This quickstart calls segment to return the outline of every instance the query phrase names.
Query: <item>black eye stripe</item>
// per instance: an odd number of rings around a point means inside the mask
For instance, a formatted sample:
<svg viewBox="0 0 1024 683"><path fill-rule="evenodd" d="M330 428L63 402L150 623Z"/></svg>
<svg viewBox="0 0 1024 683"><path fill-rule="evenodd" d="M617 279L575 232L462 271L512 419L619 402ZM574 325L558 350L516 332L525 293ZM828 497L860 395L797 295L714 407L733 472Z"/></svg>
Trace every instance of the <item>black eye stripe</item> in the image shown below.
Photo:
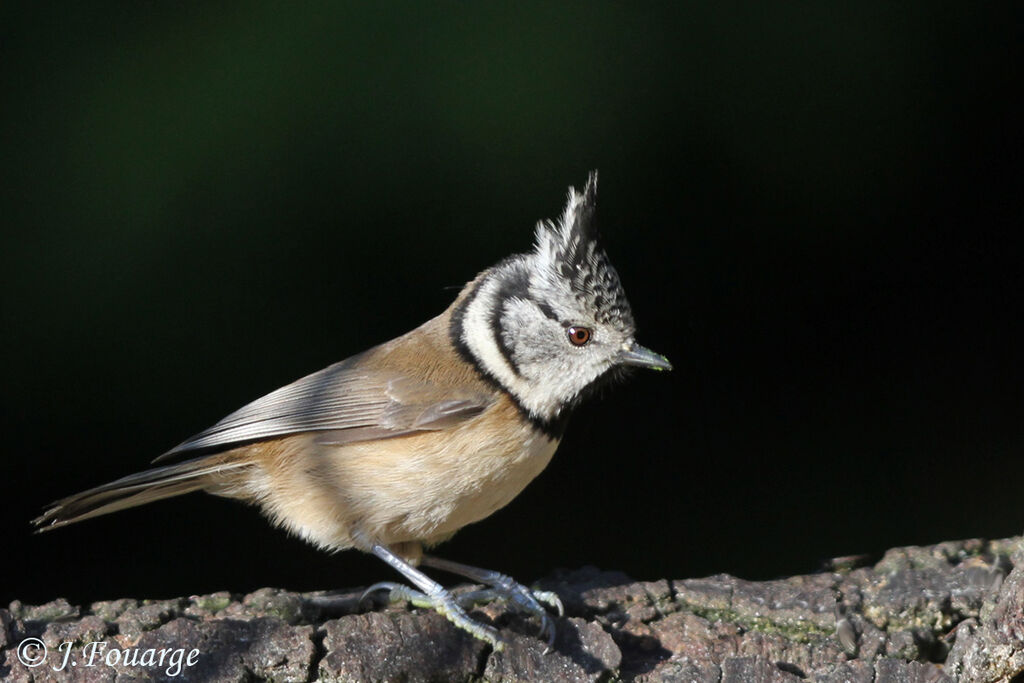
<svg viewBox="0 0 1024 683"><path fill-rule="evenodd" d="M546 317L551 320L557 322L564 327L568 327L573 324L561 319L546 302L541 301L531 298L530 300L541 312Z"/></svg>

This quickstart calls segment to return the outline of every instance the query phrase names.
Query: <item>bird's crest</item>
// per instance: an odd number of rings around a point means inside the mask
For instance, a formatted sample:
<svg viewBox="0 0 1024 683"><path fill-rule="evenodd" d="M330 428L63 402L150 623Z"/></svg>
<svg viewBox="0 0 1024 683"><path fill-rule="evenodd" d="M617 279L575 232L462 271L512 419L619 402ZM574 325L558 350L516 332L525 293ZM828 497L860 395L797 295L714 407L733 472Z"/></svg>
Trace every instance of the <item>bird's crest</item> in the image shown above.
<svg viewBox="0 0 1024 683"><path fill-rule="evenodd" d="M570 187L566 206L560 220L542 220L537 224L535 253L541 278L553 289L562 289L567 285L574 295L595 314L597 322L616 324L624 328L633 328L632 313L618 276L600 245L596 216L597 187L598 175L596 170L589 173L585 188L581 193Z"/></svg>

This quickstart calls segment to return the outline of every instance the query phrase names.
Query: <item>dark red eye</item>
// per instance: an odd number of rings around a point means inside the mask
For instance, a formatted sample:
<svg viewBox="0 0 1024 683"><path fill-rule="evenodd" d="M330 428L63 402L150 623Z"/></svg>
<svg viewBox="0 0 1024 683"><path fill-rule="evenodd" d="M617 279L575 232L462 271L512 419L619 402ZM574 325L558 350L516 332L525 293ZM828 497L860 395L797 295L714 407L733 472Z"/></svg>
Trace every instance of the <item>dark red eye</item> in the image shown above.
<svg viewBox="0 0 1024 683"><path fill-rule="evenodd" d="M584 346L591 340L591 331L589 328L578 326L572 326L567 329L569 339L572 344L578 346Z"/></svg>

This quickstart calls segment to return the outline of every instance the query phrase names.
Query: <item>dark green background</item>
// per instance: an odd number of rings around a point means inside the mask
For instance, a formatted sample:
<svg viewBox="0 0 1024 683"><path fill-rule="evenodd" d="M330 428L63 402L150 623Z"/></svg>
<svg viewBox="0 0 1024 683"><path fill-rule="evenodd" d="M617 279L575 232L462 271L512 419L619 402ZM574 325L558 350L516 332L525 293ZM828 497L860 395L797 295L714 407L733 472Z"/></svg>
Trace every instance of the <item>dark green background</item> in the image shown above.
<svg viewBox="0 0 1024 683"><path fill-rule="evenodd" d="M270 389L405 331L441 311L474 273L531 243L533 222L559 212L567 186L601 170L601 215L609 250L633 303L641 341L673 359L675 373L637 377L580 411L552 465L509 507L458 535L441 553L531 580L559 566L594 564L648 579L730 572L753 578L815 570L823 558L959 537L1011 535L1024 527L1024 414L1021 222L1020 2L1012 10L988 3L472 3L442 4L142 3L6 4L0 9L2 296L4 601L167 596L273 585L306 590L393 578L389 568L355 553L324 555L274 529L241 505L197 495L34 537L27 523L48 500L142 469L149 459Z"/></svg>

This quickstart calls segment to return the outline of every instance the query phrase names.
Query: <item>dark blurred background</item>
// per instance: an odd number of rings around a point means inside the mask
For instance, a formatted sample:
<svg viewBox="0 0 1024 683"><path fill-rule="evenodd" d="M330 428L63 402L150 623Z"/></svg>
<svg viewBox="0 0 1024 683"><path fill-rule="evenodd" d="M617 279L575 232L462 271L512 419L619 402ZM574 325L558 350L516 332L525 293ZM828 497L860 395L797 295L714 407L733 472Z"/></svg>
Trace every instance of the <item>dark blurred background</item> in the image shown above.
<svg viewBox="0 0 1024 683"><path fill-rule="evenodd" d="M623 3L407 4L143 3L5 4L0 11L2 174L0 178L4 565L1 602L178 595L273 586L310 590L395 578L384 564L356 553L327 556L268 526L252 508L197 494L33 537L27 523L52 499L143 469L150 459L263 393L401 333L441 311L474 273L531 244L534 222L559 213L567 187L599 167L605 240L633 304L641 341L673 359L674 374L638 375L578 412L552 465L509 507L460 533L440 554L532 580L557 568L595 564L647 579L727 572L754 579L816 570L829 557L964 537L1013 535L1024 529L1024 371L1021 224L1020 4L910 3Z"/></svg>

